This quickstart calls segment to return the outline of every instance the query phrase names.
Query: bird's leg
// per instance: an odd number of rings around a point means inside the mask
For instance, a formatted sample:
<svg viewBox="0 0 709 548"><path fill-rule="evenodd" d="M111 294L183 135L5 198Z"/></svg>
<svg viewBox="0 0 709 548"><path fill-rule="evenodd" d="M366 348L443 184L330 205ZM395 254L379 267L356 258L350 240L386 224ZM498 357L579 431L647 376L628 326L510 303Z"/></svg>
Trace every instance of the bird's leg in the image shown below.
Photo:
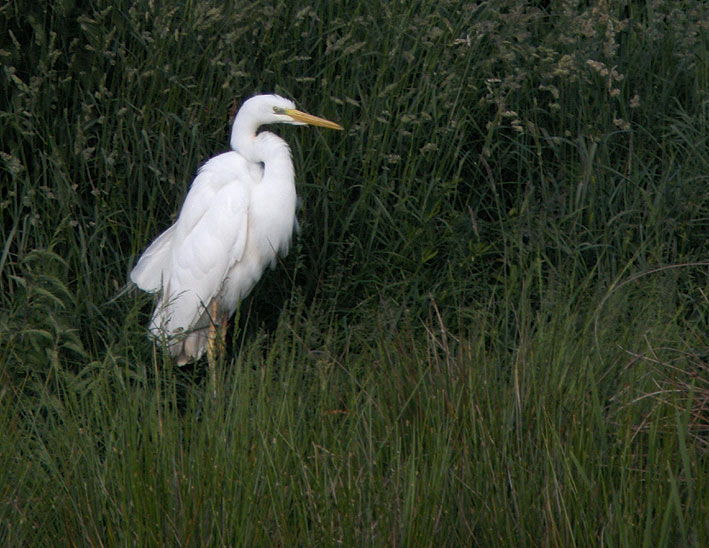
<svg viewBox="0 0 709 548"><path fill-rule="evenodd" d="M212 388L213 396L216 400L216 385L217 345L217 300L213 299L210 306L209 313L209 328L207 346L207 356L208 362L210 383Z"/></svg>
<svg viewBox="0 0 709 548"><path fill-rule="evenodd" d="M221 351L226 355L226 337L228 322L229 318L227 314L223 314L221 317L220 324L221 346Z"/></svg>

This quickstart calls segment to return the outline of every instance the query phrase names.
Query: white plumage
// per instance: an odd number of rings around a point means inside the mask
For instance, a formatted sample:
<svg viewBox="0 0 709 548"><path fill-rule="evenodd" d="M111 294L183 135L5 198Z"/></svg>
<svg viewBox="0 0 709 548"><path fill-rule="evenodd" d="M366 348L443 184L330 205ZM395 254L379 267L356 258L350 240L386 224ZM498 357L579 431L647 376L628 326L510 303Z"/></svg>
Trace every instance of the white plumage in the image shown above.
<svg viewBox="0 0 709 548"><path fill-rule="evenodd" d="M130 279L144 291L161 294L150 323L150 332L157 339L166 343L171 354L179 365L201 357L208 342L210 330L216 323L225 323L236 309L238 302L250 292L267 266L275 267L277 256L284 256L288 251L295 222L296 197L293 166L288 143L270 132L257 133L259 126L270 123L309 124L342 130L338 124L297 111L292 102L277 95L260 95L246 101L234 119L230 143L233 150L210 159L198 171L175 223L158 237L145 251L130 274ZM217 317L212 318L215 309Z"/></svg>

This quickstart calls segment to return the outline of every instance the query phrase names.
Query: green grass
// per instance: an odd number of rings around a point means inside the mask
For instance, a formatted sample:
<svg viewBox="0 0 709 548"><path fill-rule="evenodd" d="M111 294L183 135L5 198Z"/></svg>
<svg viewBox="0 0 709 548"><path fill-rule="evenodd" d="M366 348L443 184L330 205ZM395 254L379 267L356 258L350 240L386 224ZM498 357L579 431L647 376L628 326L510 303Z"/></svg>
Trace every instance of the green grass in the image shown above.
<svg viewBox="0 0 709 548"><path fill-rule="evenodd" d="M23 0L0 7L0 227L0 546L709 546L709 46L705 3L688 0L631 4L554 2L544 9L513 1L475 5L458 3L92 2L89 8L62 1L46 8ZM220 368L217 398L212 398L203 363L178 369L145 337L151 298L123 287L140 250L174 219L198 164L227 147L230 111L253 93L274 91L291 97L301 108L344 124L341 134L296 128L276 129L292 146L300 196L302 233L289 257L264 279L238 312Z"/></svg>

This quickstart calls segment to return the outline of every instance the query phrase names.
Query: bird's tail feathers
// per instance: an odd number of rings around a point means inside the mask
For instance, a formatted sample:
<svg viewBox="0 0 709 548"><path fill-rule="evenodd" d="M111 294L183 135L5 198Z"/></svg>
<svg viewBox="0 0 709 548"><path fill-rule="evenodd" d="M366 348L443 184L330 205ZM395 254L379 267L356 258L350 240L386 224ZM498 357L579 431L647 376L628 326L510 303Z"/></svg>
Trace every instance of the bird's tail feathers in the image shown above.
<svg viewBox="0 0 709 548"><path fill-rule="evenodd" d="M153 313L149 329L150 336L162 346L167 349L178 366L199 360L205 352L209 335L209 328L212 322L217 320L211 318L208 305L201 301L199 309L201 313L190 323L190 327L186 329L181 326L177 327L173 325L171 314L174 302L181 296L177 295L170 298L164 297L160 299Z"/></svg>

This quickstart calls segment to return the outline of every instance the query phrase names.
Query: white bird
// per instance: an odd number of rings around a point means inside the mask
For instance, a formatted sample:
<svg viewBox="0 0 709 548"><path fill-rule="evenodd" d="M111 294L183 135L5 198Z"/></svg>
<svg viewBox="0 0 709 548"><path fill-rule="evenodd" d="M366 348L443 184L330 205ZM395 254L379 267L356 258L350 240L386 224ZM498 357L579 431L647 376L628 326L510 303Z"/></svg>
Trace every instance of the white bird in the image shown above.
<svg viewBox="0 0 709 548"><path fill-rule="evenodd" d="M235 311L239 301L247 296L268 266L274 269L278 257L287 254L295 224L296 193L294 170L289 145L274 133L257 131L261 125L279 123L298 125L308 124L341 130L341 125L296 110L293 102L277 95L258 95L245 101L233 121L230 144L232 150L209 159L198 171L175 223L154 240L142 255L129 276L140 289L160 295L149 326L152 336L164 343L179 365L201 358L207 345L212 345L217 324L224 325Z"/></svg>

